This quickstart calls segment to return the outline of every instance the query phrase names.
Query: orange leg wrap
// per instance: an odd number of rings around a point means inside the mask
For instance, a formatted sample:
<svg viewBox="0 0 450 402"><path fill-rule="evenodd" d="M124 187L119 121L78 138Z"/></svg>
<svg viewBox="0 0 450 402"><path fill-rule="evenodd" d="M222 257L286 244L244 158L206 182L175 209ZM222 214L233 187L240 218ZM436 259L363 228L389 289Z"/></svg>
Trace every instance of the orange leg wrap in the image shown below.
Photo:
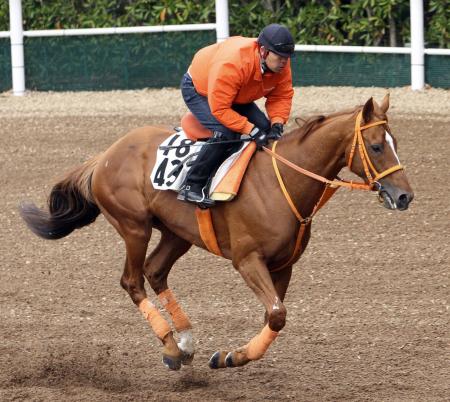
<svg viewBox="0 0 450 402"><path fill-rule="evenodd" d="M191 324L187 316L177 302L171 290L167 289L158 295L159 300L171 317L176 330L179 332L192 328Z"/></svg>
<svg viewBox="0 0 450 402"><path fill-rule="evenodd" d="M139 309L143 314L146 319L159 339L163 340L164 338L171 330L170 326L154 305L150 302L148 298L146 298L141 301L139 305Z"/></svg>
<svg viewBox="0 0 450 402"><path fill-rule="evenodd" d="M246 346L246 350L247 358L251 360L256 360L261 358L265 353L271 344L276 338L278 336L278 332L272 331L267 324L258 335L251 339L249 343Z"/></svg>

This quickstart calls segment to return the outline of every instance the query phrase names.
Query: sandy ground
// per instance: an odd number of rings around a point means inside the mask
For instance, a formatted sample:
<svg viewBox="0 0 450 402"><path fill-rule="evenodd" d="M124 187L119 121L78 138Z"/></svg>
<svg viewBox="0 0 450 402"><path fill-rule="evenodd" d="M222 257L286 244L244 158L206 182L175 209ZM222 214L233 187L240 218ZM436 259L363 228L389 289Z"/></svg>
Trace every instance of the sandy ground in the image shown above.
<svg viewBox="0 0 450 402"><path fill-rule="evenodd" d="M33 93L19 99L6 93L0 95L1 224L0 229L0 401L26 400L41 401L199 401L260 400L331 401L449 401L450 389L449 248L450 208L446 189L450 180L448 157L450 150L449 113L450 91L432 89L415 94L406 88L391 90L390 124L399 144L399 156L406 169L416 197L407 212L389 211L381 207L371 194L340 191L315 219L310 245L296 266L286 300L289 323L263 359L235 370L211 371L206 364L214 350L242 346L261 329L264 310L229 262L195 248L177 262L169 282L193 322L197 351L193 366L171 373L162 366L159 344L119 283L124 259L123 241L101 216L96 223L58 241L45 241L31 234L17 215L18 202L30 198L42 207L53 182L62 172L104 149L132 128L151 123L176 125L185 109L176 90L93 93ZM326 113L363 103L372 94L379 101L388 90L381 88L297 88L293 116ZM155 233L150 249L158 242Z"/></svg>
<svg viewBox="0 0 450 402"><path fill-rule="evenodd" d="M57 92L39 93L29 93L23 97L13 97L9 92L0 94L0 116L10 117L39 116L118 116L128 116L132 115L149 116L152 120L161 116L182 115L186 109L178 89L165 89L159 90L147 89L138 91L85 92L61 93ZM430 89L423 91L412 91L408 88L394 88L390 89L380 88L318 87L296 88L291 116L303 116L320 113L329 113L365 103L369 97L373 96L379 102L388 91L391 95L391 115L409 116L412 114L439 115L443 118L450 118L449 108L450 102L450 91L442 89Z"/></svg>

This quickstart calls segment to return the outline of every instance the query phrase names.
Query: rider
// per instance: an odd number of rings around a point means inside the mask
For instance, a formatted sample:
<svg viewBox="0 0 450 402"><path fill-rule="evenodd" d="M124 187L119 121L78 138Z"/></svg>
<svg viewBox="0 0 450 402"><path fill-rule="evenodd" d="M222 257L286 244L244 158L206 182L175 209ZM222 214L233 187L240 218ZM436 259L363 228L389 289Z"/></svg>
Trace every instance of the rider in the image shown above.
<svg viewBox="0 0 450 402"><path fill-rule="evenodd" d="M182 95L187 106L203 126L213 131L213 135L201 149L178 195L178 199L208 206L214 205L214 201L207 197L207 181L234 148L229 143L215 145L215 143L239 139L241 134L249 135L257 144L258 149L267 144L269 139L282 137L283 126L288 120L291 108L293 93L290 59L294 52L294 40L288 29L280 24L270 24L263 29L257 39L237 36L201 49L195 55L187 72L183 77L181 84ZM266 96L265 105L269 120L253 101Z"/></svg>

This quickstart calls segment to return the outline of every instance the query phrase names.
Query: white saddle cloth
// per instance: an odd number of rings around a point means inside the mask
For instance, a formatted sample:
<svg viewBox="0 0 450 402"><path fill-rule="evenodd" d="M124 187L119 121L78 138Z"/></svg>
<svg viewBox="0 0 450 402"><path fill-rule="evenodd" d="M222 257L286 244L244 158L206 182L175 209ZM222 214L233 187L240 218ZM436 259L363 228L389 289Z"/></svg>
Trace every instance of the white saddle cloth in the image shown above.
<svg viewBox="0 0 450 402"><path fill-rule="evenodd" d="M150 176L153 187L159 190L168 190L179 191L191 166L186 166L195 160L197 154L203 146L219 146L217 145L207 145L206 142L200 141L194 142L186 137L185 132L181 131L175 133L166 139L159 147L177 147L179 148L163 149L158 148L156 162ZM243 146L236 152L229 156L221 165L217 171L212 181L210 188L210 194L213 194L215 188L231 167L245 148L249 145L249 142L243 142Z"/></svg>

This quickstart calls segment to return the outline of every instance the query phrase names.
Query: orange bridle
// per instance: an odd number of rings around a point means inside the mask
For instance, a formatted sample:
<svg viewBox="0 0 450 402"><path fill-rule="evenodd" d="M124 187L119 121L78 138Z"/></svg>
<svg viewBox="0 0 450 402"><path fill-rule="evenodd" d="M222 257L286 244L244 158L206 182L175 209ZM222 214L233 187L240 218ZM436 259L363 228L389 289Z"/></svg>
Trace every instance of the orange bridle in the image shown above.
<svg viewBox="0 0 450 402"><path fill-rule="evenodd" d="M396 171L404 169L402 165L398 164L387 169L380 173L376 169L373 164L366 149L362 135L362 130L370 128L379 125L387 123L387 121L383 120L361 126L362 114L361 110L356 117L355 128L355 132L347 165L350 170L352 165L355 152L357 146L369 184L338 179L331 180L302 168L298 166L286 159L275 153L276 145L278 141L274 142L272 150L265 147L262 149L274 158L285 164L295 170L307 176L333 187L344 187L352 189L373 190L379 179L383 178Z"/></svg>
<svg viewBox="0 0 450 402"><path fill-rule="evenodd" d="M383 120L361 126L362 114L361 110L356 117L355 128L355 133L347 165L351 171L351 168L355 151L357 145L367 179L372 187L380 179L387 176L396 171L405 169L399 164L398 164L387 169L380 173L375 168L370 158L362 136L362 130L387 123L387 121Z"/></svg>

